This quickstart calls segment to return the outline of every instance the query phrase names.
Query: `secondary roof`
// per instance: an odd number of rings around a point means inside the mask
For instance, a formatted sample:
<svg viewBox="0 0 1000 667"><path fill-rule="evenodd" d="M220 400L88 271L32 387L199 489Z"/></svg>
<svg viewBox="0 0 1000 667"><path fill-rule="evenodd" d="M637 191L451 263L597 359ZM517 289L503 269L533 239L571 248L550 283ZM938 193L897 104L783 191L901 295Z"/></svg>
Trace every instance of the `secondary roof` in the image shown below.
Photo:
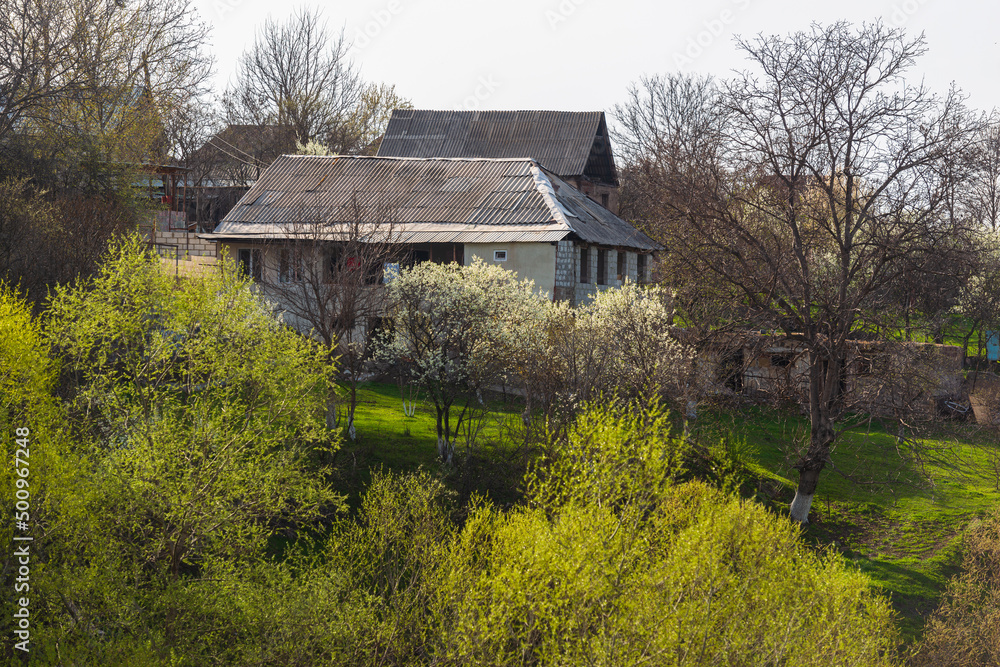
<svg viewBox="0 0 1000 667"><path fill-rule="evenodd" d="M582 176L617 186L618 180L605 119L604 112L526 111L451 111L398 109L393 112L378 152L379 157L396 157L533 158L554 173L563 177Z"/></svg>

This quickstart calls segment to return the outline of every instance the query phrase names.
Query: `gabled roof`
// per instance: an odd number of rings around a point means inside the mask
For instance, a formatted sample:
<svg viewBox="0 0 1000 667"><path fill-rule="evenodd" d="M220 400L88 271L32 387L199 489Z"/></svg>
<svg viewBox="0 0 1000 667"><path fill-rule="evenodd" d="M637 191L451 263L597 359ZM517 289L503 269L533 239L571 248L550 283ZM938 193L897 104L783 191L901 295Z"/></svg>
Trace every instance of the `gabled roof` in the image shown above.
<svg viewBox="0 0 1000 667"><path fill-rule="evenodd" d="M329 224L331 240L336 238L339 223L351 223L356 205L363 210L378 210L381 218L387 213L395 223L393 231L400 243L461 242L551 242L573 237L589 243L649 250L660 248L655 242L530 159L387 158L383 157L286 155L276 159L212 233L200 236L216 240L289 238L304 224Z"/></svg>
<svg viewBox="0 0 1000 667"><path fill-rule="evenodd" d="M618 180L603 112L517 111L449 111L398 109L393 112L378 152L380 157L533 158L547 169L562 177L584 176L617 186Z"/></svg>
<svg viewBox="0 0 1000 667"><path fill-rule="evenodd" d="M279 156L295 149L296 141L294 130L289 126L267 125L229 124L214 135L195 151L190 161L198 166L217 185L244 184L254 180L263 169Z"/></svg>

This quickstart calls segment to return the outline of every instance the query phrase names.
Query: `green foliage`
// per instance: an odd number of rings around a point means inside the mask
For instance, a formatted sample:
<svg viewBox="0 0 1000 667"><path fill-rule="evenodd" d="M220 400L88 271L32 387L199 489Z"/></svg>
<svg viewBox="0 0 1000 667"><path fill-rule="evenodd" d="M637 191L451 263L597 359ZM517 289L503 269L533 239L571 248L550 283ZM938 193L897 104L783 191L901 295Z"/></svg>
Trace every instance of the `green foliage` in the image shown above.
<svg viewBox="0 0 1000 667"><path fill-rule="evenodd" d="M798 529L755 504L734 500L699 483L673 484L671 478L678 470L682 444L669 438L662 411L655 405L635 418L613 410L591 409L574 429L569 446L555 454L544 477L536 473L528 487L538 506L504 514L487 507L474 511L452 545L452 561L444 578L438 610L442 646L436 651L444 664L598 664L739 664L784 665L891 664L895 637L888 602L871 592L867 578L845 567L838 556L816 554L798 540Z"/></svg>
<svg viewBox="0 0 1000 667"><path fill-rule="evenodd" d="M141 563L167 563L174 578L184 564L194 565L208 553L242 553L273 530L270 521L306 521L331 499L304 468L318 447L326 447L321 397L330 381L330 370L318 348L276 322L265 305L232 272L176 286L162 272L157 258L143 252L139 239L131 238L112 248L110 257L93 281L57 290L49 306L49 335L59 343L68 369L79 383L73 408L79 429L94 439L93 457L107 493L100 501L113 517L112 528Z"/></svg>
<svg viewBox="0 0 1000 667"><path fill-rule="evenodd" d="M925 636L916 649L910 664L921 666L971 667L977 665L996 664L1000 659L1000 511L994 510L985 520L974 524L965 536L962 572L950 581L941 605L928 622Z"/></svg>
<svg viewBox="0 0 1000 667"><path fill-rule="evenodd" d="M669 414L659 400L648 403L636 402L626 407L611 407L595 404L584 410L571 429L565 445L556 445L553 454L543 457L527 477L528 497L542 508L557 508L567 504L590 504L608 508L645 507L658 500L683 468L683 460L688 448L684 439L672 436Z"/></svg>
<svg viewBox="0 0 1000 667"><path fill-rule="evenodd" d="M894 637L889 603L871 592L866 577L845 567L837 556L819 556L799 542L797 531L785 520L757 506L730 499L702 485L689 483L668 488L656 509L637 531L626 530L619 514L595 505L569 505L553 516L539 509L515 511L506 517L484 510L472 518L453 548L456 564L445 588L448 605L442 635L444 664L586 664L609 665L651 664L866 665L892 664Z"/></svg>
<svg viewBox="0 0 1000 667"><path fill-rule="evenodd" d="M260 569L269 536L294 536L300 528L339 506L340 500L326 485L322 462L338 442L325 428L324 399L333 371L316 345L283 326L229 266L223 275L177 283L162 273L159 260L138 238L126 238L113 245L97 277L55 290L46 313L46 336L63 363L62 387L72 428L59 447L79 460L75 472L53 491L51 520L44 536L45 568L38 572L36 606L46 625L38 640L81 664L106 664L121 657L154 653L167 665L177 654L176 664L238 664L209 653L233 640L235 618L223 604L232 579ZM185 648L192 636L207 633L217 643L202 654Z"/></svg>

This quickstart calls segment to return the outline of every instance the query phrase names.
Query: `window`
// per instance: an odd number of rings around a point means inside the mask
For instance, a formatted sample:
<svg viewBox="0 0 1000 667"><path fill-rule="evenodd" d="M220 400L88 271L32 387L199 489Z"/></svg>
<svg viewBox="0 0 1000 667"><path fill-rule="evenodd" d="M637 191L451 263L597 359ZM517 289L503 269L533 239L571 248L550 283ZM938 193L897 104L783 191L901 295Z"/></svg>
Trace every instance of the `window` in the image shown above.
<svg viewBox="0 0 1000 667"><path fill-rule="evenodd" d="M616 274L618 282L624 282L627 277L627 261L625 252L618 252L617 255Z"/></svg>
<svg viewBox="0 0 1000 667"><path fill-rule="evenodd" d="M279 257L279 280L281 283L296 282L301 282L302 278L302 269L301 258L295 250L287 249L281 249Z"/></svg>
<svg viewBox="0 0 1000 667"><path fill-rule="evenodd" d="M384 267L382 263L367 262L364 267L364 274L365 284L372 285L383 284L384 280ZM358 263L360 268L360 260L354 258Z"/></svg>
<svg viewBox="0 0 1000 667"><path fill-rule="evenodd" d="M494 250L494 261L499 262L503 262L507 261L507 250Z"/></svg>
<svg viewBox="0 0 1000 667"><path fill-rule="evenodd" d="M580 248L580 283L590 283L589 272L589 255L588 248Z"/></svg>
<svg viewBox="0 0 1000 667"><path fill-rule="evenodd" d="M609 197L608 193L601 193L601 205L605 208L607 209L609 205Z"/></svg>
<svg viewBox="0 0 1000 667"><path fill-rule="evenodd" d="M339 247L333 246L329 251L326 257L326 267L327 265L326 278L326 282L335 282L341 279L340 273L342 269L341 251Z"/></svg>
<svg viewBox="0 0 1000 667"><path fill-rule="evenodd" d="M262 250L243 248L238 250L238 264L240 273L245 277L249 277L256 282L262 282L263 266Z"/></svg>
<svg viewBox="0 0 1000 667"><path fill-rule="evenodd" d="M791 365L792 361L792 355L788 353L777 353L770 356L770 366L778 368L785 368Z"/></svg>
<svg viewBox="0 0 1000 667"><path fill-rule="evenodd" d="M430 261L430 250L416 249L412 251L412 266L415 266L421 263L425 262Z"/></svg>
<svg viewBox="0 0 1000 667"><path fill-rule="evenodd" d="M646 282L646 267L647 255L639 254L637 257L637 269L636 282L640 284Z"/></svg>
<svg viewBox="0 0 1000 667"><path fill-rule="evenodd" d="M607 259L608 251L605 249L598 249L597 254L597 284L602 285L607 284Z"/></svg>

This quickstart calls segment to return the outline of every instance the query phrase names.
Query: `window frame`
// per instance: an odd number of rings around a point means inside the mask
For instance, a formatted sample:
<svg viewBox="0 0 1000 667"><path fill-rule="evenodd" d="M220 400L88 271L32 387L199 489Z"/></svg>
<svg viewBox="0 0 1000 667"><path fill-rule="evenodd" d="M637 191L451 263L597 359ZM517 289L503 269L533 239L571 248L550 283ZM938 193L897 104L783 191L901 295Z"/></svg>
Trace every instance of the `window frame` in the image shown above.
<svg viewBox="0 0 1000 667"><path fill-rule="evenodd" d="M241 276L248 277L254 282L259 283L263 282L263 250L256 248L238 248L237 257L237 262Z"/></svg>

